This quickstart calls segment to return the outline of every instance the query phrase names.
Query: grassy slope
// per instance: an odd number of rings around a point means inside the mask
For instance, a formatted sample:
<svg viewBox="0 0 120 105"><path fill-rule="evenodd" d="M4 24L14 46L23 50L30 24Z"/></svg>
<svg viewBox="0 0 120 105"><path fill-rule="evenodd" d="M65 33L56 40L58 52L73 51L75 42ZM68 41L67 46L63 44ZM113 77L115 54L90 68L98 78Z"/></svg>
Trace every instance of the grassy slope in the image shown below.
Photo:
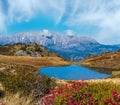
<svg viewBox="0 0 120 105"><path fill-rule="evenodd" d="M19 66L26 66L33 67L37 70L39 70L40 67L47 66L55 66L68 65L69 63L69 62L64 60L63 58L57 57L43 57L39 58L33 57L19 56L8 56L0 55L0 63L2 63L14 66L16 65Z"/></svg>
<svg viewBox="0 0 120 105"><path fill-rule="evenodd" d="M4 87L7 86L7 90L9 90L13 87L19 87L17 88L15 90L15 88L12 90L18 91L17 93L13 94L7 92L6 96L4 97L3 102L7 105L29 105L29 104L33 105L36 103L32 102L31 104L32 98L29 96L25 97L24 95L19 95L19 88L21 89L19 86L19 85L23 87L23 89L27 86L25 84L28 80L28 83L31 77L35 79L36 75L37 77L38 71L41 67L48 66L59 66L68 65L71 63L67 61L66 62L63 58L57 57L44 57L38 58L34 57L18 56L10 56L0 55L0 75L2 75L2 77L1 79L0 77L0 89L4 90ZM4 84L4 86L2 87L1 83L2 84ZM10 77L12 74L12 78ZM3 76L4 75L5 73L5 76Z"/></svg>
<svg viewBox="0 0 120 105"><path fill-rule="evenodd" d="M114 52L110 53L106 53L92 57L89 57L89 58L77 63L79 65L87 66L88 67L92 68L101 72L108 73L112 73L112 71L120 71L120 52Z"/></svg>

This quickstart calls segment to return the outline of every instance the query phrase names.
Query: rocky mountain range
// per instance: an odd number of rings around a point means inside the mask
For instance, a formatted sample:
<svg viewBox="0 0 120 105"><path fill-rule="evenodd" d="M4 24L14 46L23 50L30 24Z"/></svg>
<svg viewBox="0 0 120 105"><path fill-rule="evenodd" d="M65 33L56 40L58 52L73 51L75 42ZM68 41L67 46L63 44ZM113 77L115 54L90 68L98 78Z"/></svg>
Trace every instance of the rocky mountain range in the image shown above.
<svg viewBox="0 0 120 105"><path fill-rule="evenodd" d="M34 42L45 47L47 49L58 54L63 57L70 60L78 61L83 59L87 57L88 57L88 53L92 53L90 54L93 55L99 54L104 52L108 52L117 51L119 48L119 46L111 45L105 45L101 44L94 39L89 37L82 37L75 35L62 35L58 33L46 31L42 31L38 32L30 32L18 33L18 34L7 37L0 36L0 45L10 44L19 43L25 43Z"/></svg>

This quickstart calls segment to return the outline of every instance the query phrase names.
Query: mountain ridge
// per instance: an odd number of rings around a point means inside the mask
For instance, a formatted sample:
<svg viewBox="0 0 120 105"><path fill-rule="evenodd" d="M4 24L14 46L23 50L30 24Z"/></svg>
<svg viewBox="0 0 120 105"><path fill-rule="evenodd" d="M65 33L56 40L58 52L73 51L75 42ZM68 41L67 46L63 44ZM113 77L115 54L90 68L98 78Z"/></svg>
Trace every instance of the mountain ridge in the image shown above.
<svg viewBox="0 0 120 105"><path fill-rule="evenodd" d="M117 51L119 48L119 46L105 45L101 44L94 39L89 37L82 37L75 35L62 35L58 33L52 32L46 31L48 32L41 31L39 32L29 32L21 33L14 35L10 37L1 37L0 39L0 43L1 45L8 44L21 43L25 43L34 42L40 45L42 45L47 49L52 52L57 53L61 56L69 60L71 59L75 61L78 61L88 57L88 53L91 53L93 55L99 54L104 52L108 52Z"/></svg>

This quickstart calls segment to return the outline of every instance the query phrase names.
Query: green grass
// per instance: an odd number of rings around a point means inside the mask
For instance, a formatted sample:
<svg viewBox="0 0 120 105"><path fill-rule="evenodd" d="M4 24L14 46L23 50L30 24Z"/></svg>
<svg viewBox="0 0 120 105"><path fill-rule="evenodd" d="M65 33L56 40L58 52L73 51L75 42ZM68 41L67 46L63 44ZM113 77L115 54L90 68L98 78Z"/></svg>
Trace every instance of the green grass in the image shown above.
<svg viewBox="0 0 120 105"><path fill-rule="evenodd" d="M15 75L6 70L7 71L1 72L0 73L0 81L2 84L5 90L5 92L9 92L10 93L15 94L19 92L23 95L26 96L24 95L29 95L31 94L36 97L42 96L46 93L48 93L50 89L52 89L55 85L55 84L54 80L48 77L44 76L39 76L39 74L35 71L37 70L25 70L27 71L20 69L22 70L17 69L19 70L16 70L16 74ZM37 91L38 92L37 94L33 91ZM40 86L43 88L38 87Z"/></svg>

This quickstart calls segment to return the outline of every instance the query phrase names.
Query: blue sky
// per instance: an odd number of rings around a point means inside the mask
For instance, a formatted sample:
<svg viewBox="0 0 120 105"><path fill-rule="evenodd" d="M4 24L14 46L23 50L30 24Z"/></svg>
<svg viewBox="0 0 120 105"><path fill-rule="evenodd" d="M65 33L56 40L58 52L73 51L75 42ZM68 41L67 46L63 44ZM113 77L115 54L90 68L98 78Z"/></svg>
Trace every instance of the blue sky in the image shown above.
<svg viewBox="0 0 120 105"><path fill-rule="evenodd" d="M62 33L72 34L76 34L80 36L89 36L94 38L101 43L108 44L120 44L120 0L0 0L0 35L11 35L15 33L30 31L37 31L47 29L51 31Z"/></svg>

